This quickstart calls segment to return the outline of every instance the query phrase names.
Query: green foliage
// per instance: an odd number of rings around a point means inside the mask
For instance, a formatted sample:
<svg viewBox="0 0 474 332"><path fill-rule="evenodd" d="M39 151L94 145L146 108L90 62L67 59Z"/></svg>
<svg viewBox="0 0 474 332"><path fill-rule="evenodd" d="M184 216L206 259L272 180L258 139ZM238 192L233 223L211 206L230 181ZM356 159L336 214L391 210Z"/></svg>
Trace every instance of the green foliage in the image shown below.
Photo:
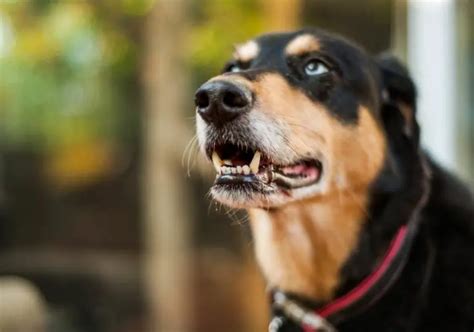
<svg viewBox="0 0 474 332"><path fill-rule="evenodd" d="M143 47L141 35L146 16L156 0L49 1L45 0L0 1L0 132L2 144L32 149L54 149L87 141L124 139L124 135L130 136L130 121L137 121L139 104L139 56ZM252 0L193 0L188 2L190 6L190 34L185 42L186 52L195 85L220 71L224 62L232 52L234 43L247 39L262 31L263 21L261 2Z"/></svg>
<svg viewBox="0 0 474 332"><path fill-rule="evenodd" d="M188 43L189 51L189 62L196 75L197 82L201 82L207 78L216 74L222 69L224 63L230 56L233 50L233 46L235 42L243 42L247 39L261 32L264 24L263 20L262 9L258 1L246 0L195 0L192 7L193 19L193 23Z"/></svg>
<svg viewBox="0 0 474 332"><path fill-rule="evenodd" d="M85 1L22 1L14 3L1 3L0 8L0 36L9 34L10 38L0 45L0 124L3 144L28 147L35 149L53 149L57 147L98 139L107 140L117 139L133 108L131 93L127 85L136 77L137 48L133 37L128 34L128 24L122 22L116 23L101 14L101 7ZM137 10L129 6L123 7L130 11Z"/></svg>

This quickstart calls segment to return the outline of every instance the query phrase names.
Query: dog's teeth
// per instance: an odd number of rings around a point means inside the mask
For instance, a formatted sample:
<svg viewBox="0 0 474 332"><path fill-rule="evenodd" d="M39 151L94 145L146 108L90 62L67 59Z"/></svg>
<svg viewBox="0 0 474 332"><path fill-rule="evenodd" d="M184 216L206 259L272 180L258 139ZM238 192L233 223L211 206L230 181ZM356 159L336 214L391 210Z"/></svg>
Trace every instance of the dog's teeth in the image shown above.
<svg viewBox="0 0 474 332"><path fill-rule="evenodd" d="M221 159L217 153L217 152L214 151L212 154L212 161L214 166L217 173L220 173L221 171L222 160Z"/></svg>
<svg viewBox="0 0 474 332"><path fill-rule="evenodd" d="M242 168L242 171L244 175L249 175L251 170L250 171L250 167L248 165L244 165Z"/></svg>
<svg viewBox="0 0 474 332"><path fill-rule="evenodd" d="M223 164L229 166L233 166L232 161L230 160L223 160Z"/></svg>
<svg viewBox="0 0 474 332"><path fill-rule="evenodd" d="M231 172L232 174L236 174L237 173L237 169L235 167L231 167Z"/></svg>
<svg viewBox="0 0 474 332"><path fill-rule="evenodd" d="M252 173L257 174L259 169L260 160L261 156L261 153L258 151L256 151L250 164L249 167L252 172Z"/></svg>
<svg viewBox="0 0 474 332"><path fill-rule="evenodd" d="M241 167L240 165L236 167L237 173L238 174L242 174L242 165Z"/></svg>

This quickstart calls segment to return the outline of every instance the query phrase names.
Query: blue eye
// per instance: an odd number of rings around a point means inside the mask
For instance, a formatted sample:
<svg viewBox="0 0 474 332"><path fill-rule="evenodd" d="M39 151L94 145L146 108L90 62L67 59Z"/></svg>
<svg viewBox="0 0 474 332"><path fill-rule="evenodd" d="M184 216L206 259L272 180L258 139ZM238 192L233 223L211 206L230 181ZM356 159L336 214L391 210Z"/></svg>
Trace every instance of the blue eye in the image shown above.
<svg viewBox="0 0 474 332"><path fill-rule="evenodd" d="M329 69L321 62L316 60L312 60L305 64L304 70L307 76L318 76L329 72Z"/></svg>

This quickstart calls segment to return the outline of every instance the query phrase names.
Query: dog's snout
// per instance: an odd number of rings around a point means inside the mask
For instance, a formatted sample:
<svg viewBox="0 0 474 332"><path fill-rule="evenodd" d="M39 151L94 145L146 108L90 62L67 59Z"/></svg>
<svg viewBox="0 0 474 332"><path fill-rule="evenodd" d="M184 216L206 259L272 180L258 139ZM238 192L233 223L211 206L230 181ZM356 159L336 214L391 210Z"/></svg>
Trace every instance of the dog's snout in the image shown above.
<svg viewBox="0 0 474 332"><path fill-rule="evenodd" d="M197 107L197 111L202 118L207 122L217 125L221 125L231 121L249 110L252 102L252 97L250 91L245 87L225 81L214 81L206 83L198 89L195 95L195 103Z"/></svg>

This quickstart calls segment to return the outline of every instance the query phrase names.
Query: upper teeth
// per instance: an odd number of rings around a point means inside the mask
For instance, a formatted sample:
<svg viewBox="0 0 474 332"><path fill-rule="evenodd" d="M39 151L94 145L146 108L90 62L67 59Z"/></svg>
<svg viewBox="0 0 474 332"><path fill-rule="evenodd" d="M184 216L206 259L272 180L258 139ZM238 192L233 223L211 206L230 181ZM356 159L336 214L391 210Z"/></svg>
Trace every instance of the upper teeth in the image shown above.
<svg viewBox="0 0 474 332"><path fill-rule="evenodd" d="M257 174L259 169L261 154L259 151L256 151L249 165L237 166L233 166L232 161L230 160L222 160L219 156L215 150L212 155L212 161L216 171L219 174L241 174L248 175L252 173Z"/></svg>

